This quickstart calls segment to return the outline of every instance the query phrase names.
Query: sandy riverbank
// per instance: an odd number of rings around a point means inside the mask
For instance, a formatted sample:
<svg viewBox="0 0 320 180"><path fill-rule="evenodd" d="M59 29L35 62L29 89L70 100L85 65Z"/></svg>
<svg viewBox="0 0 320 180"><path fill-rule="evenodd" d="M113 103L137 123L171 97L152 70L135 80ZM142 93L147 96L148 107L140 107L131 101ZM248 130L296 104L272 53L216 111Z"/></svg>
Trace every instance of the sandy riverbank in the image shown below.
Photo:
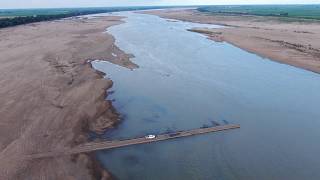
<svg viewBox="0 0 320 180"><path fill-rule="evenodd" d="M320 43L319 39L320 35L320 22L285 22L273 17L246 16L216 15L210 15L194 10L154 10L152 11L143 12L145 13L157 15L161 17L186 21L225 25L230 27L228 28L214 29L195 29L194 31L206 34L211 39L215 41L221 42L225 41L250 52L255 53L263 57L269 58L276 61L302 68L315 72L320 73Z"/></svg>
<svg viewBox="0 0 320 180"><path fill-rule="evenodd" d="M88 130L100 131L111 126L118 121L118 117L109 102L105 101L106 89L112 87L112 81L102 78L101 74L96 72L87 61L95 59L107 60L132 69L138 66L130 62L129 55L125 54L114 45L114 37L104 32L107 27L121 23L120 17L110 17L91 19L74 19L62 21L43 22L9 28L0 29L0 88L0 168L0 179L92 179L98 177L108 178L109 174L99 168L87 154L82 154L70 157L62 157L28 161L21 159L21 155L41 152L45 152L63 147L71 147L87 141L87 134Z"/></svg>

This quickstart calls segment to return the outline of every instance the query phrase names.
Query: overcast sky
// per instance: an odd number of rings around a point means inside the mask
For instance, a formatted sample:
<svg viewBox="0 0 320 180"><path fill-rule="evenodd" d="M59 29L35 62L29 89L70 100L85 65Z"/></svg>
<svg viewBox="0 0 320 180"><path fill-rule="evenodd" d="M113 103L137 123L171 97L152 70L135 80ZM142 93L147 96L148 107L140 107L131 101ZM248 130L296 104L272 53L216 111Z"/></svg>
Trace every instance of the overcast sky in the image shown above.
<svg viewBox="0 0 320 180"><path fill-rule="evenodd" d="M48 8L53 7L51 8L62 7L90 7L105 6L103 7L110 6L140 6L161 5L206 5L210 4L214 5L219 4L280 4L278 3L285 4L301 4L305 3L312 4L319 4L320 0L0 0L0 9L9 8Z"/></svg>

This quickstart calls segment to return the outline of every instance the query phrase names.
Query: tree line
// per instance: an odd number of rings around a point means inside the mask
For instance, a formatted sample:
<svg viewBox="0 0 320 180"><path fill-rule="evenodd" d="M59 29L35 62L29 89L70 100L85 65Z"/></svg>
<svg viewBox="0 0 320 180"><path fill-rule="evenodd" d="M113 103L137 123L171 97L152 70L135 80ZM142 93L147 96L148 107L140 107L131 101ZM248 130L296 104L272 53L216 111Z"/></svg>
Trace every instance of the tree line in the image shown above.
<svg viewBox="0 0 320 180"><path fill-rule="evenodd" d="M86 15L93 14L104 13L122 11L133 10L137 10L152 9L157 7L128 7L126 8L116 8L96 9L82 9L76 10L61 14L43 15L23 16L16 17L10 18L0 18L0 28L10 27L13 26L31 23L37 22L54 20L71 17L76 16Z"/></svg>

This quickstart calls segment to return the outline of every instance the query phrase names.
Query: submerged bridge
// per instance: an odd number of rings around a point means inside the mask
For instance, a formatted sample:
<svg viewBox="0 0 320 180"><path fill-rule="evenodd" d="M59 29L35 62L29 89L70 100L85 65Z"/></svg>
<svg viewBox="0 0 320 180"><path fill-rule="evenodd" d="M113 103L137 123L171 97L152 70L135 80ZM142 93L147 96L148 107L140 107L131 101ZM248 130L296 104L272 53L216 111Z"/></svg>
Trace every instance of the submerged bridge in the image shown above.
<svg viewBox="0 0 320 180"><path fill-rule="evenodd" d="M210 127L201 128L189 130L181 131L171 133L161 134L152 139L148 139L144 137L122 140L107 141L99 142L92 142L84 144L71 148L61 149L49 152L35 154L27 155L26 158L29 159L50 158L51 157L62 156L83 153L95 151L111 149L123 147L133 145L150 143L167 140L185 137L203 134L208 133L228 130L240 128L241 125L231 124L229 125L225 125Z"/></svg>

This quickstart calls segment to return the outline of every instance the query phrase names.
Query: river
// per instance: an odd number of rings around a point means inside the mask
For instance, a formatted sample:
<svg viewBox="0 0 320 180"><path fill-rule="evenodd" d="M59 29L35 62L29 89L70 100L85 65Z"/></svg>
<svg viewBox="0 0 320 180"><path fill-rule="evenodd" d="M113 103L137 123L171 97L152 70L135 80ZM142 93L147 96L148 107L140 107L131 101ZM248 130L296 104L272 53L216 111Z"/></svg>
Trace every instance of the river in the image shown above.
<svg viewBox="0 0 320 180"><path fill-rule="evenodd" d="M160 179L193 179L210 180L214 179L223 180L281 180L285 179L296 180L306 179L311 180L320 180L320 145L319 141L320 137L320 75L315 73L265 59L254 54L247 52L227 43L219 43L209 40L203 35L185 30L194 27L203 27L222 28L218 26L192 23L178 21L174 22L154 16L128 12L115 13L126 17L125 23L109 28L108 32L116 38L116 45L122 50L135 56L132 61L140 66L137 70L130 70L107 62L99 61L93 62L93 67L104 72L114 81L113 92L107 99L113 100L113 104L122 117L122 123L114 130L108 132L103 136L108 139L120 139L141 136L147 134L196 128L214 123L224 124L229 123L241 124L240 129L150 144L132 146L118 149L97 152L98 160L119 179Z"/></svg>

